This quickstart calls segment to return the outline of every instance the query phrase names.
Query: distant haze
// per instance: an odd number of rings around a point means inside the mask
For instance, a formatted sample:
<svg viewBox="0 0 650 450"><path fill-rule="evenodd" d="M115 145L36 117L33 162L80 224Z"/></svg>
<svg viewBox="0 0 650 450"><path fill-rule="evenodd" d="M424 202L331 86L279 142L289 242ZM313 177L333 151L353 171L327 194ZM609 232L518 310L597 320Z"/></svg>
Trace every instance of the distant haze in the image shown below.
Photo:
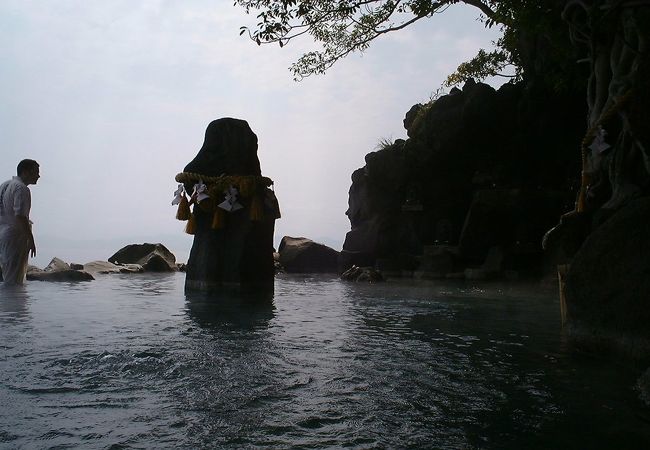
<svg viewBox="0 0 650 450"><path fill-rule="evenodd" d="M362 55L354 54L333 67L325 76L313 77L296 84L287 68L304 52L315 47L307 38L284 47L258 46L238 33L241 25L255 25L256 19L228 2L202 1L51 0L46 2L3 0L0 4L0 144L2 159L0 178L8 180L23 157L40 161L42 178L32 189L32 216L39 254L32 263L43 267L53 256L80 263L108 257L122 246L134 242L163 242L184 262L192 245L170 203L176 184L173 177L198 153L207 123L222 116L246 119L259 139L259 154L263 175L273 178L283 217L276 222L276 246L283 235L304 236L340 249L350 225L345 214L351 172L364 165L364 156L375 149L381 139L406 138L401 121L412 104L426 102L458 64L474 56L479 48L490 48L498 32L484 29L474 8L456 5L443 14L381 39Z"/></svg>

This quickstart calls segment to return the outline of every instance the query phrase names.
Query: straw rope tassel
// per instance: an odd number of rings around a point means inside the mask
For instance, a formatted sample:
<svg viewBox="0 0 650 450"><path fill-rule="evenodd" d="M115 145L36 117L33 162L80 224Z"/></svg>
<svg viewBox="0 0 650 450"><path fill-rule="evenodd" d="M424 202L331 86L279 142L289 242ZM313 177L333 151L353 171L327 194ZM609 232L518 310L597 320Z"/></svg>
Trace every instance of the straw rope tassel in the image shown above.
<svg viewBox="0 0 650 450"><path fill-rule="evenodd" d="M187 224L185 228L185 231L187 234L194 235L196 231L196 221L195 216L194 214L190 214Z"/></svg>
<svg viewBox="0 0 650 450"><path fill-rule="evenodd" d="M190 208L188 200L185 195L182 195L181 197L176 216L176 219L183 221L184 221L188 220L191 214Z"/></svg>
<svg viewBox="0 0 650 450"><path fill-rule="evenodd" d="M251 200L250 211L250 219L254 221L261 221L264 216L262 199L260 194L255 194Z"/></svg>
<svg viewBox="0 0 650 450"><path fill-rule="evenodd" d="M241 196L245 198L249 198L254 192L255 183L254 180L249 177L241 177L241 180L239 184L239 189Z"/></svg>

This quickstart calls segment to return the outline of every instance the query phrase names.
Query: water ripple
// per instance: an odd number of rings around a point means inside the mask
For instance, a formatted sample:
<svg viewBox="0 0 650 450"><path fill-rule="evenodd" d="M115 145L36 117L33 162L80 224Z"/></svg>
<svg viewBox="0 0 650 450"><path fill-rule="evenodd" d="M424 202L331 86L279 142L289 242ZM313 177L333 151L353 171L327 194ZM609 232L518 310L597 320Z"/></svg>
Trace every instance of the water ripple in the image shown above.
<svg viewBox="0 0 650 450"><path fill-rule="evenodd" d="M225 293L215 296L184 296L182 274L104 277L85 285L29 284L21 291L3 291L0 303L0 405L0 442L15 448L343 448L562 448L567 439L596 449L603 442L624 442L616 430L630 430L630 435L647 437L635 418L632 391L613 389L636 376L594 361L579 362L562 341L555 297L521 287L389 283L382 286L344 283L330 276L278 277L273 297L242 298ZM586 414L592 426L579 426Z"/></svg>

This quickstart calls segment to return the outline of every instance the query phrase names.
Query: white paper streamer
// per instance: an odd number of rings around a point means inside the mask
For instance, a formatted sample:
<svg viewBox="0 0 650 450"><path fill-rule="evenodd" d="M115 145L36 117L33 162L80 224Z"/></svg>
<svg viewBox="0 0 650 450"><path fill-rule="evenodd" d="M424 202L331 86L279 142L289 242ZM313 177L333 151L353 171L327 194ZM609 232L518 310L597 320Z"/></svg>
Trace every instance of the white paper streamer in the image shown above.
<svg viewBox="0 0 650 450"><path fill-rule="evenodd" d="M594 157L602 153L611 147L605 140L607 133L602 127L599 127L598 133L588 148L592 150Z"/></svg>
<svg viewBox="0 0 650 450"><path fill-rule="evenodd" d="M174 193L174 198L171 204L174 205L178 205L180 202L185 193L185 189L183 184L179 184L177 189Z"/></svg>
<svg viewBox="0 0 650 450"><path fill-rule="evenodd" d="M243 208L243 206L237 202L237 197L238 193L237 189L232 186L231 185L228 189L224 190L224 197L225 197L224 201L219 204L218 207L230 212L238 210Z"/></svg>
<svg viewBox="0 0 650 450"><path fill-rule="evenodd" d="M197 202L201 202L206 199L210 197L209 196L206 192L207 192L207 188L205 184L200 179L198 183L194 185L194 190L192 196L196 198Z"/></svg>

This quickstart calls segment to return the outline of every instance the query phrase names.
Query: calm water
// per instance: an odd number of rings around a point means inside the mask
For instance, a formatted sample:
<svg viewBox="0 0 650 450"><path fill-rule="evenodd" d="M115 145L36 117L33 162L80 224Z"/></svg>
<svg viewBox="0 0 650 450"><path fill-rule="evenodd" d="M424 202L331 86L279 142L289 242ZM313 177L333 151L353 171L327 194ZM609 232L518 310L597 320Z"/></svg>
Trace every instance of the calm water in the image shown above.
<svg viewBox="0 0 650 450"><path fill-rule="evenodd" d="M0 448L435 448L448 449L493 448L650 448L650 414L642 407L633 388L637 371L578 352L563 340L554 289L528 289L490 284L482 286L390 283L381 285L349 284L333 278L278 277L273 298L263 302L225 296L218 299L188 298L183 294L183 274L104 277L90 283L68 284L29 283L23 290L0 289Z"/></svg>

